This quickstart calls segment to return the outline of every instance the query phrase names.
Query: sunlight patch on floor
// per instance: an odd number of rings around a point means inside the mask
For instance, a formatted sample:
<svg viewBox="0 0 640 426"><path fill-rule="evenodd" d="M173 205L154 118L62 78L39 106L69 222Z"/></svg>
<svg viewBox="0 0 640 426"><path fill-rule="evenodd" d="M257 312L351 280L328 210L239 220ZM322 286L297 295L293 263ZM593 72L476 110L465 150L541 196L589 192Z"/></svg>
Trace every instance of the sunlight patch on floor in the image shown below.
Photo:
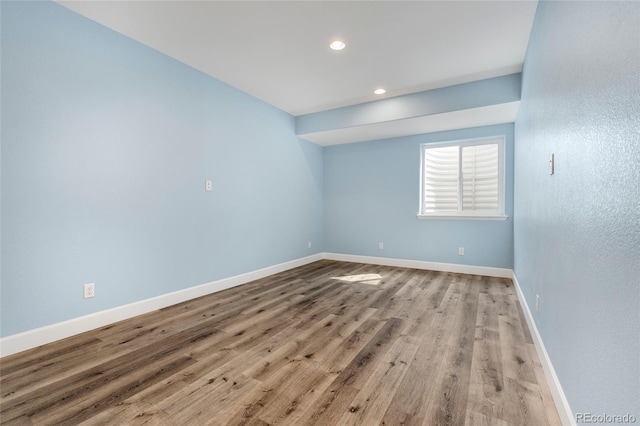
<svg viewBox="0 0 640 426"><path fill-rule="evenodd" d="M380 284L382 277L378 274L361 274L357 275L351 275L339 277L332 277L332 279L353 283L353 282L372 285L376 285Z"/></svg>

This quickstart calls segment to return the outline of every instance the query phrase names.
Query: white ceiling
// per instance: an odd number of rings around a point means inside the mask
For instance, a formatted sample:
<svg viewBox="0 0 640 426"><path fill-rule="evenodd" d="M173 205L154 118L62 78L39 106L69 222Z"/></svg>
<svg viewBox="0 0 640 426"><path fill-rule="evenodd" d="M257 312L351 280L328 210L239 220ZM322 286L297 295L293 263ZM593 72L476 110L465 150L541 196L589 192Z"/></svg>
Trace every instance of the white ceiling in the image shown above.
<svg viewBox="0 0 640 426"><path fill-rule="evenodd" d="M387 91L384 98L518 72L521 70L536 8L536 1L221 1L63 1L59 3L83 15L227 83L294 115L298 115L380 99L372 93L376 87L385 87ZM334 38L341 38L348 45L342 52L331 51L327 46Z"/></svg>

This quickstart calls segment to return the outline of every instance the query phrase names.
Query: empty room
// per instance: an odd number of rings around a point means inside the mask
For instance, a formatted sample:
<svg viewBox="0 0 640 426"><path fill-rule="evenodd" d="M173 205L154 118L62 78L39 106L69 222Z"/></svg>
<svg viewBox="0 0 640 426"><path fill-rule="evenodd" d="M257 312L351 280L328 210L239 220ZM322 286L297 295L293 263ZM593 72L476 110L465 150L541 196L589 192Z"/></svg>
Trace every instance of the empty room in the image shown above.
<svg viewBox="0 0 640 426"><path fill-rule="evenodd" d="M640 1L7 1L0 1L0 191L0 425L523 425L638 424L640 410Z"/></svg>

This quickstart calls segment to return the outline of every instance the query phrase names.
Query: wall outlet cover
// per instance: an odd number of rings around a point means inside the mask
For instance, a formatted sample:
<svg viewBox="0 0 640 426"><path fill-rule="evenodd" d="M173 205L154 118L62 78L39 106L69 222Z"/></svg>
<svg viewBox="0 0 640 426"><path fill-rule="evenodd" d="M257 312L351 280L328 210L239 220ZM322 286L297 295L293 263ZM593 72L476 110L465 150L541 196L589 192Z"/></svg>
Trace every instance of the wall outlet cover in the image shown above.
<svg viewBox="0 0 640 426"><path fill-rule="evenodd" d="M89 284L84 284L83 289L83 296L85 299L89 298L93 298L95 295L95 283L87 283Z"/></svg>

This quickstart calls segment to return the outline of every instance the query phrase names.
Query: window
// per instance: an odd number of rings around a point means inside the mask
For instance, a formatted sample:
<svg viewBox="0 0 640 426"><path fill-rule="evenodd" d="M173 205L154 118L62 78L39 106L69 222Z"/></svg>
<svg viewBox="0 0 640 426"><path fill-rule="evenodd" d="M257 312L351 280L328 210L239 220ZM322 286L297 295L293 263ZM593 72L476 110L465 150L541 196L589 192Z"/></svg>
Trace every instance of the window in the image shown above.
<svg viewBox="0 0 640 426"><path fill-rule="evenodd" d="M422 144L421 173L421 190L419 218L457 218L506 220L504 213L504 137L493 138L430 144Z"/></svg>

